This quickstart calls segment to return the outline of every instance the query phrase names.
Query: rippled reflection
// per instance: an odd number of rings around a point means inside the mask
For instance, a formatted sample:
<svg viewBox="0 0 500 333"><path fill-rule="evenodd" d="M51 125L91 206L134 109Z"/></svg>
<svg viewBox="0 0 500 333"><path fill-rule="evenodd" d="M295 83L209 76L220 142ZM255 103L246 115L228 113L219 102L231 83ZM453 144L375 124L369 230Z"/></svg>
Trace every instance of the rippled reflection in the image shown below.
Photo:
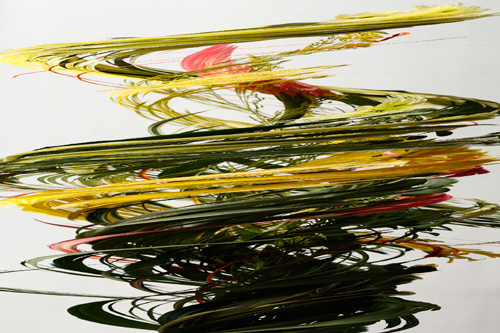
<svg viewBox="0 0 500 333"><path fill-rule="evenodd" d="M485 10L456 5L441 7L420 7L408 13L379 13L340 17L333 21L158 38L131 38L90 43L61 44L1 52L0 60L68 76L89 83L116 88L112 100L153 120L149 137L82 143L46 148L6 157L0 164L0 180L6 191L5 206L14 205L26 211L43 214L42 222L76 229L77 237L49 246L63 253L24 261L26 267L80 276L99 277L124 282L148 295L140 297L107 296L104 300L82 303L67 310L76 317L103 324L168 332L360 332L382 320L390 333L418 326L417 312L439 310L439 305L408 299L401 286L437 269L423 259L442 257L452 260L498 257L495 253L471 247L450 245L440 241L439 234L456 226L498 228L498 206L481 200L459 200L446 193L458 178L488 173L488 166L499 160L479 147L499 144L499 132L470 137L461 130L495 117L500 106L496 102L432 94L317 86L299 81L325 76L339 65L326 65L304 68L287 68L284 64L295 57L370 46L408 35L408 31L389 35L377 30L459 21L492 15ZM256 54L236 54L238 43L314 35L318 39L301 47ZM183 58L173 59L182 70L151 66L178 49L186 49ZM3 289L10 292L42 293L33 289ZM105 81L89 78L93 75L111 77ZM83 292L70 295L82 297L93 296Z"/></svg>

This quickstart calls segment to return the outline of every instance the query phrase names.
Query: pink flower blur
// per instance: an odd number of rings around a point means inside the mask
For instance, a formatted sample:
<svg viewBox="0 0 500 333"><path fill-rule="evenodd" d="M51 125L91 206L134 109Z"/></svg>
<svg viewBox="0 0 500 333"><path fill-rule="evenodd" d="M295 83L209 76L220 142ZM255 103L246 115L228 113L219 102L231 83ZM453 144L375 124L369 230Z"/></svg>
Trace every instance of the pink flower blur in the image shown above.
<svg viewBox="0 0 500 333"><path fill-rule="evenodd" d="M231 56L236 47L232 45L223 44L209 47L195 53L191 54L184 58L181 64L184 69L188 71L197 71L196 75L201 76L211 76L229 74L247 73L253 70L251 67L238 65L232 66ZM274 95L278 97L281 94L285 94L293 98L298 95L302 95L311 98L332 96L336 96L336 94L327 89L323 89L318 87L297 81L283 79L278 82L264 81L260 81L247 85L242 85L238 88L243 88L261 93ZM213 70L209 68L216 66ZM218 64L221 67L217 68Z"/></svg>

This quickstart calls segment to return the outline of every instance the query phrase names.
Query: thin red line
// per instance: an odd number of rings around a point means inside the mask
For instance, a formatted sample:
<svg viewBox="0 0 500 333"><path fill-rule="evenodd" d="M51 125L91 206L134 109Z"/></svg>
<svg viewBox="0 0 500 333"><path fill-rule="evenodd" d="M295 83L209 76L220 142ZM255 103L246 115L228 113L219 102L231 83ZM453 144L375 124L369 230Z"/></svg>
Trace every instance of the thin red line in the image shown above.
<svg viewBox="0 0 500 333"><path fill-rule="evenodd" d="M400 42L396 42L377 44L375 43L386 41L395 37L399 37L406 33L400 33L380 40L372 42L368 42L368 44L373 44L373 46L385 45L406 44L428 42L432 42L446 40L467 38L467 36L446 37L442 38L431 39L414 41ZM54 71L54 68L61 65L57 64L50 67L44 71L38 71L18 74L13 76L13 78L17 78L21 76L34 74L47 72L51 72L60 75L68 76L74 78L75 76ZM308 45L304 43L305 44L290 44L269 46L253 47L244 47L238 49L241 50L268 49L279 47L299 46ZM159 64L164 63L177 62L183 58L172 58L168 60L165 60L138 62L135 64L140 65ZM273 54L283 52L281 51L275 51L273 52L245 53L246 54L236 55L237 57L252 55ZM170 54L182 54L188 53L187 51L179 52L165 51L161 53ZM90 81L81 79L77 75L77 78L84 82L99 85L99 84ZM135 65L131 64L132 65L120 66L120 68L132 67ZM91 73L91 71L79 74L82 75L87 73Z"/></svg>

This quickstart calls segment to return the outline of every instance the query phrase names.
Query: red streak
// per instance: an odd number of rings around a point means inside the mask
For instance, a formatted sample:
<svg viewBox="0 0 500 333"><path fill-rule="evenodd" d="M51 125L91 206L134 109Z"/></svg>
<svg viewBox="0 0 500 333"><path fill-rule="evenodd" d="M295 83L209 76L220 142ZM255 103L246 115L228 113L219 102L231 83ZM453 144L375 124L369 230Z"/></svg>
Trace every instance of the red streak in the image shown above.
<svg viewBox="0 0 500 333"><path fill-rule="evenodd" d="M381 42L385 41L398 37L407 35L411 34L408 32L401 32L403 33L398 33L388 37L382 39L375 42Z"/></svg>
<svg viewBox="0 0 500 333"><path fill-rule="evenodd" d="M137 175L140 177L147 180L152 180L152 178L146 175L146 172L150 170L152 168L144 168L146 169L142 169L140 173Z"/></svg>
<svg viewBox="0 0 500 333"><path fill-rule="evenodd" d="M32 194L36 194L40 192L29 192L31 193L26 193L13 196L0 196L0 198L7 198L5 199L16 198L21 197Z"/></svg>

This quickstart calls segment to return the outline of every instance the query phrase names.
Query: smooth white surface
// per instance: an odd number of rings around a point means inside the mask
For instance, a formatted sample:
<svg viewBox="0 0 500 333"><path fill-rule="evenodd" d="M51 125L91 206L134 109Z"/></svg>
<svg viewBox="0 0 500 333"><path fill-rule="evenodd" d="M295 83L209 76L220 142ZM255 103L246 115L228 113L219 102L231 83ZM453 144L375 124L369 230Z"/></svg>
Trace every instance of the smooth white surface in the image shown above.
<svg viewBox="0 0 500 333"><path fill-rule="evenodd" d="M49 43L101 40L114 37L156 36L294 22L312 22L332 19L339 14L386 10L408 10L413 4L445 4L447 1L371 1L270 0L234 1L167 1L93 0L89 1L35 0L0 0L0 50ZM334 86L403 90L500 100L498 83L500 46L498 35L499 17L459 23L406 29L412 35L372 48L335 52L327 56L328 64L352 64L336 71L336 76L320 82ZM12 79L14 75L29 71L0 63L0 79L2 118L0 124L1 156L53 145L98 140L145 136L150 122L109 101L107 92L98 92L101 88L49 73L27 75ZM401 288L418 292L412 299L436 303L444 307L441 311L420 313L421 325L410 332L495 332L500 322L496 312L500 305L500 291L498 258L471 263L445 264L444 260L439 262L441 271L424 275L422 281ZM134 330L89 323L75 319L65 312L67 308L86 300L66 297L37 296L1 293L0 298L0 321L3 333L38 331L47 332L126 332ZM27 215L11 210L1 210L3 228L0 239L3 254L7 251L11 254L0 259L0 270L15 269L21 260L55 253L45 245L73 237L73 231L40 224ZM83 279L43 272L0 274L0 286L21 286L51 290L83 290L88 293L131 294L136 292L125 285L104 280ZM497 173L463 178L451 194L457 197L475 197L500 203L497 189L499 170L493 166ZM480 229L459 229L452 237L468 240L500 239L500 231ZM498 1L476 0L463 3L500 11ZM31 274L43 274L48 282L30 286Z"/></svg>

